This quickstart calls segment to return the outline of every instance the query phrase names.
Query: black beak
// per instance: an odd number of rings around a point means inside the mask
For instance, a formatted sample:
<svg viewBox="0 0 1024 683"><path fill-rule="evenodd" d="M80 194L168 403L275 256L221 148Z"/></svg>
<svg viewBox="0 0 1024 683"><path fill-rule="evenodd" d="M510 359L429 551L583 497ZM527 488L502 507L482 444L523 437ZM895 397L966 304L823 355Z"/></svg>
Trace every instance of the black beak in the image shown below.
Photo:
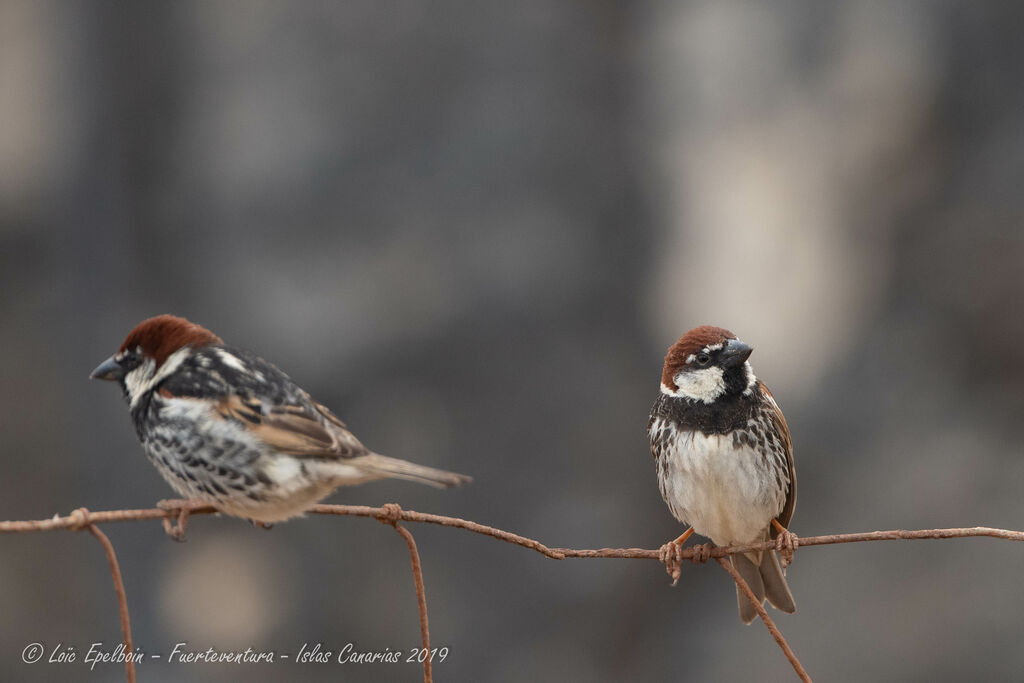
<svg viewBox="0 0 1024 683"><path fill-rule="evenodd" d="M112 381L120 381L124 376L124 370L118 362L112 357L104 361L91 372L90 379L98 379Z"/></svg>
<svg viewBox="0 0 1024 683"><path fill-rule="evenodd" d="M743 364L749 357L753 351L752 347L737 339L732 339L726 345L720 355L720 361L721 365L727 368L737 367Z"/></svg>

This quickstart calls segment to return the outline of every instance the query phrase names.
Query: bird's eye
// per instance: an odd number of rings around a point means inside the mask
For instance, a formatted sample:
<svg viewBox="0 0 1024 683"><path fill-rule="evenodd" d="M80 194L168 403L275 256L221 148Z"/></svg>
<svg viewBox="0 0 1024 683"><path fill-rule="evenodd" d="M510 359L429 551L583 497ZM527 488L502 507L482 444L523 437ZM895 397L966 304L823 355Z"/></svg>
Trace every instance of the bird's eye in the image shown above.
<svg viewBox="0 0 1024 683"><path fill-rule="evenodd" d="M702 353L697 354L696 358L697 364L702 366L707 365L710 361L710 355L704 352L700 352Z"/></svg>

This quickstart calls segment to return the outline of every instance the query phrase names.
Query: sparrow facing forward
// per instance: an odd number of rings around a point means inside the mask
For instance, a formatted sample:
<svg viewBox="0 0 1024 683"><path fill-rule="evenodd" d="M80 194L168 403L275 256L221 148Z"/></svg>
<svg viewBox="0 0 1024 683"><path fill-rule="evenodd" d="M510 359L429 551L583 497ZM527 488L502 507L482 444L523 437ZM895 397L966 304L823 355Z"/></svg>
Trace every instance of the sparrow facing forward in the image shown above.
<svg viewBox="0 0 1024 683"><path fill-rule="evenodd" d="M468 477L380 455L367 449L332 412L317 402L274 365L249 352L225 346L221 339L203 327L176 316L163 315L145 320L132 330L116 353L93 370L91 378L120 382L140 441L158 471L182 497L204 500L222 512L267 524L299 515L339 487L383 478L401 478L441 487L455 486L471 481Z"/></svg>
<svg viewBox="0 0 1024 683"><path fill-rule="evenodd" d="M666 353L661 382L661 393L652 408L647 430L656 464L661 494L675 518L691 527L670 545L678 548L694 531L721 546L751 543L786 534L796 502L796 477L789 430L783 415L767 387L757 379L747 359L753 350L726 329L703 325L687 332ZM730 556L734 566L762 603L766 597L776 608L788 613L795 612L795 604L774 550ZM739 612L744 623L750 623L757 614L749 599L737 589Z"/></svg>

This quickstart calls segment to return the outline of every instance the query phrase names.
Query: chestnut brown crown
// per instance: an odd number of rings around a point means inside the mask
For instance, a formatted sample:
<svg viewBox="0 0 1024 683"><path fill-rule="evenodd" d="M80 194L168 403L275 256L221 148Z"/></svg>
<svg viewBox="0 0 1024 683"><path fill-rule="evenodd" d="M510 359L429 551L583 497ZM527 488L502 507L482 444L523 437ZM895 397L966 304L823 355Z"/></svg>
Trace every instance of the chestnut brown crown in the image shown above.
<svg viewBox="0 0 1024 683"><path fill-rule="evenodd" d="M155 360L158 367L172 354L186 345L197 347L224 343L218 336L201 326L181 317L165 314L147 319L138 324L128 335L117 352L141 348L145 355Z"/></svg>
<svg viewBox="0 0 1024 683"><path fill-rule="evenodd" d="M661 381L664 386L674 389L678 388L674 379L686 364L689 357L700 352L706 347L718 344L723 344L738 337L730 331L723 328L707 325L703 325L692 329L684 334L678 341L669 348L666 354Z"/></svg>

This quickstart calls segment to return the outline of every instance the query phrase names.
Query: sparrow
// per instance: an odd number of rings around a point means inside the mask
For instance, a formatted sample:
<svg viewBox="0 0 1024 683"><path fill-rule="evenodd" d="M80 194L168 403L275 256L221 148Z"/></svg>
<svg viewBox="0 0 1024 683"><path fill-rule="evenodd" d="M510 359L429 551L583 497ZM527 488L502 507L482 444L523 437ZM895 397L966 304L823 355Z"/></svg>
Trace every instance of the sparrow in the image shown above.
<svg viewBox="0 0 1024 683"><path fill-rule="evenodd" d="M278 368L253 353L225 345L216 334L181 317L162 315L142 321L130 332L116 353L98 366L89 377L120 383L142 448L165 480L183 497L202 500L224 513L245 518L262 525L298 516L339 487L385 478L401 478L440 487L451 487L470 482L469 477L377 454L365 447L329 409L319 403Z"/></svg>
<svg viewBox="0 0 1024 683"><path fill-rule="evenodd" d="M678 551L685 540L694 532L711 539L718 546L748 544L776 537L778 549L793 551L795 536L787 530L795 508L797 486L790 434L785 418L767 386L756 377L748 360L753 349L724 328L702 325L686 333L668 349L664 362L659 395L649 415L648 435L657 470L660 492L672 515L690 528L662 549ZM730 555L731 562L762 604L765 598L782 612L794 613L795 603L774 550ZM737 586L739 617L748 625L757 614L753 605Z"/></svg>

